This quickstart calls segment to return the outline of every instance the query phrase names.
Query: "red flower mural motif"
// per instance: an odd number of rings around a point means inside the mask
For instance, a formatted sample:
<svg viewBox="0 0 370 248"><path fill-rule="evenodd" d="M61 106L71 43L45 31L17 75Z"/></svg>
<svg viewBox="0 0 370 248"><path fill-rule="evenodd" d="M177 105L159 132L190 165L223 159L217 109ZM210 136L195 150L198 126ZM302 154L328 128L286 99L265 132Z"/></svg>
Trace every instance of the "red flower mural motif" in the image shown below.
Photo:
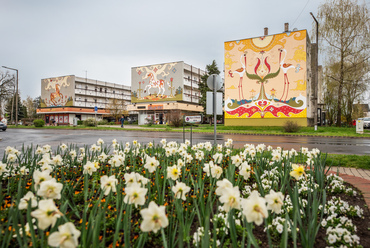
<svg viewBox="0 0 370 248"><path fill-rule="evenodd" d="M285 105L280 107L276 107L272 105L268 106L264 110L262 106L266 106L267 102L265 101L260 101L259 100L258 105L262 107L253 106L248 108L241 106L231 111L226 112L230 115L238 115L235 117L239 117L247 113L247 117L252 117L255 113L260 113L263 119L266 113L270 113L275 117L281 117L277 114L281 113L287 117L289 117L291 113L292 114L297 114L301 113L304 109L298 109Z"/></svg>

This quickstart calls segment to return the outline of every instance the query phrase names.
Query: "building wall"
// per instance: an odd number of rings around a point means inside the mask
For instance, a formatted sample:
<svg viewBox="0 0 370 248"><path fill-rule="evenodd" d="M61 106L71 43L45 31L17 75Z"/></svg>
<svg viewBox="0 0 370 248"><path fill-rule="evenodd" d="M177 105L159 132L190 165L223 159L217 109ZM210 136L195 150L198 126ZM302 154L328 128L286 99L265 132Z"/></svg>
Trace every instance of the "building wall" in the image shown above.
<svg viewBox="0 0 370 248"><path fill-rule="evenodd" d="M161 64L138 67L133 67L131 70L131 103L148 102L173 101L182 101L184 88L183 81L184 75L183 62L174 62L172 63Z"/></svg>
<svg viewBox="0 0 370 248"><path fill-rule="evenodd" d="M73 106L74 103L73 100L74 99L75 77L72 75L66 76L44 79L41 80L41 107L69 106Z"/></svg>
<svg viewBox="0 0 370 248"><path fill-rule="evenodd" d="M295 120L301 125L306 126L308 114L307 110L308 98L307 86L309 78L307 72L310 61L307 57L307 34L306 30L302 30L274 35L235 41L225 42L225 125L282 125L288 120Z"/></svg>

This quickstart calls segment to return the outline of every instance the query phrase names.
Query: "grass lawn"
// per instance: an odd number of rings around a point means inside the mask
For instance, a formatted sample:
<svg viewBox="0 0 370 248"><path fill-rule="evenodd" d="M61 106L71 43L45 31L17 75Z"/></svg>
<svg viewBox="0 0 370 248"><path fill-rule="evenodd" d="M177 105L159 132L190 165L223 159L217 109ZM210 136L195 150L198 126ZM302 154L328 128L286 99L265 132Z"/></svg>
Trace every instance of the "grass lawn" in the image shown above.
<svg viewBox="0 0 370 248"><path fill-rule="evenodd" d="M328 154L327 161L327 165L342 167L346 167L357 168L366 169L370 170L370 156L368 155L361 155L363 156L357 155L353 155L333 154Z"/></svg>

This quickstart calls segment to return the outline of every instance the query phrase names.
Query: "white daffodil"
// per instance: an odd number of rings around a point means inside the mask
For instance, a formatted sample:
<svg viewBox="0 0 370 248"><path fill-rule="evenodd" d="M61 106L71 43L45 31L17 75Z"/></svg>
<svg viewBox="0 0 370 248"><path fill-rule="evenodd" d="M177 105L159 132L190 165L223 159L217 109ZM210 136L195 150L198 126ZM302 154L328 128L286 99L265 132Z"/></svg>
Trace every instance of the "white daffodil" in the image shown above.
<svg viewBox="0 0 370 248"><path fill-rule="evenodd" d="M8 146L5 148L5 153L6 155L10 154L14 154L15 148Z"/></svg>
<svg viewBox="0 0 370 248"><path fill-rule="evenodd" d="M103 152L98 156L99 161L103 161L102 162L106 160L108 156Z"/></svg>
<svg viewBox="0 0 370 248"><path fill-rule="evenodd" d="M221 163L223 158L223 154L221 153L215 153L212 157L214 161L215 164L219 164Z"/></svg>
<svg viewBox="0 0 370 248"><path fill-rule="evenodd" d="M239 174L244 177L245 180L248 180L251 174L251 168L249 164L248 166L248 162L243 162L239 168Z"/></svg>
<svg viewBox="0 0 370 248"><path fill-rule="evenodd" d="M156 160L155 157L152 157L148 156L146 160L146 162L144 166L144 168L148 169L149 172L152 173L154 172L159 164L159 161Z"/></svg>
<svg viewBox="0 0 370 248"><path fill-rule="evenodd" d="M144 205L145 203L145 197L147 193L148 189L146 188L142 188L140 184L138 183L133 183L129 186L131 187L126 187L125 190L126 195L124 199L124 202L130 204L135 204L136 209L138 205Z"/></svg>
<svg viewBox="0 0 370 248"><path fill-rule="evenodd" d="M77 152L75 150L71 150L69 153L69 154L73 160L77 155Z"/></svg>
<svg viewBox="0 0 370 248"><path fill-rule="evenodd" d="M17 160L17 156L14 154L8 154L7 158L7 162L9 163L13 163Z"/></svg>
<svg viewBox="0 0 370 248"><path fill-rule="evenodd" d="M191 188L184 183L176 181L176 185L172 187L172 191L174 192L176 198L181 199L185 201L186 200L186 196L185 195L189 192Z"/></svg>
<svg viewBox="0 0 370 248"><path fill-rule="evenodd" d="M41 182L46 181L52 179L52 177L50 175L50 171L46 170L42 171L34 171L33 176L34 181L36 185L40 184Z"/></svg>
<svg viewBox="0 0 370 248"><path fill-rule="evenodd" d="M163 147L165 147L167 143L166 139L163 139L159 142L161 143Z"/></svg>
<svg viewBox="0 0 370 248"><path fill-rule="evenodd" d="M212 167L211 170L211 175L214 179L215 178L219 179L222 174L223 170L222 167L221 167L217 165L216 165Z"/></svg>
<svg viewBox="0 0 370 248"><path fill-rule="evenodd" d="M181 167L185 166L185 164L183 160L182 159L178 159L177 163L177 167L179 168L183 168Z"/></svg>
<svg viewBox="0 0 370 248"><path fill-rule="evenodd" d="M173 180L177 180L181 174L181 170L179 170L179 168L175 165L174 165L170 167L167 167L167 178L171 178Z"/></svg>
<svg viewBox="0 0 370 248"><path fill-rule="evenodd" d="M52 178L52 179L45 181L44 181L40 183L40 187L37 192L37 195L49 199L61 199L61 191L63 187L63 184L57 182L55 178Z"/></svg>
<svg viewBox="0 0 370 248"><path fill-rule="evenodd" d="M109 177L105 175L103 176L102 176L100 181L101 183L101 187L103 191L104 189L104 194L107 195L111 192L109 191L116 192L116 185L118 182L114 175L113 175Z"/></svg>
<svg viewBox="0 0 370 248"><path fill-rule="evenodd" d="M63 142L62 145L60 145L61 150L64 151L69 147L65 144Z"/></svg>
<svg viewBox="0 0 370 248"><path fill-rule="evenodd" d="M26 223L24 227L25 232L26 236L31 236L30 227L30 223ZM38 228L34 225L32 224L36 221L33 217L32 219L32 223L31 225L34 230L35 230ZM23 228L19 228L19 233L20 237L23 237ZM17 234L16 234L14 235L13 236L13 237L17 237Z"/></svg>
<svg viewBox="0 0 370 248"><path fill-rule="evenodd" d="M52 158L52 162L51 163L57 166L62 165L63 161L62 157L58 154L57 156L56 154L56 156Z"/></svg>
<svg viewBox="0 0 370 248"><path fill-rule="evenodd" d="M168 226L168 219L165 213L165 207L163 206L159 206L153 201L152 200L149 204L148 208L144 209L141 210L140 213L143 218L143 222L141 223L140 228L143 232L148 232L152 231L156 233L159 230Z"/></svg>
<svg viewBox="0 0 370 248"><path fill-rule="evenodd" d="M48 164L43 164L45 165L42 165L41 169L40 167L41 171L47 171L45 170L49 171L50 174L53 170L53 167L52 166Z"/></svg>
<svg viewBox="0 0 370 248"><path fill-rule="evenodd" d="M58 230L57 232L53 232L48 238L48 245L53 247L66 248L74 248L78 246L78 239L81 233L79 230L77 230L73 223L69 222L65 223L65 224L58 226Z"/></svg>
<svg viewBox="0 0 370 248"><path fill-rule="evenodd" d="M267 203L267 209L270 210L275 213L278 214L281 212L281 208L283 204L284 198L283 194L280 192L275 192L275 191L271 189L269 194L265 195L265 199Z"/></svg>
<svg viewBox="0 0 370 248"><path fill-rule="evenodd" d="M232 187L234 188L226 187L222 192L222 194L219 199L222 204L223 202L223 209L226 211L224 212L228 212L232 209L240 209L240 193L239 188L238 186Z"/></svg>
<svg viewBox="0 0 370 248"><path fill-rule="evenodd" d="M100 145L104 144L104 142L100 137L97 142L97 145L102 146Z"/></svg>
<svg viewBox="0 0 370 248"><path fill-rule="evenodd" d="M44 145L43 148L44 153L47 153L51 151L51 146L49 145Z"/></svg>
<svg viewBox="0 0 370 248"><path fill-rule="evenodd" d="M231 158L233 166L234 164L237 168L238 167L242 164L242 160L240 156L238 155L233 156Z"/></svg>
<svg viewBox="0 0 370 248"><path fill-rule="evenodd" d="M35 149L35 154L36 154L40 155L44 153L44 151L42 147L37 147L36 151Z"/></svg>
<svg viewBox="0 0 370 248"><path fill-rule="evenodd" d="M137 177L135 172L130 172L132 173L125 173L124 176L125 181L126 185L126 187L130 187L133 183L137 183Z"/></svg>
<svg viewBox="0 0 370 248"><path fill-rule="evenodd" d="M31 212L31 216L37 219L38 221L38 227L43 230L47 229L51 224L52 228L55 224L58 218L60 218L62 215L56 206L53 200L51 199L47 199L49 200L40 200L38 205L38 209L34 210L36 211Z"/></svg>
<svg viewBox="0 0 370 248"><path fill-rule="evenodd" d="M31 207L33 208L37 206L37 200L33 192L29 191L24 197L20 199L19 205L18 208L20 210L29 208L28 207L28 202L31 201Z"/></svg>
<svg viewBox="0 0 370 248"><path fill-rule="evenodd" d="M267 218L268 214L267 208L266 207L266 203L265 199L259 196L257 191L253 191L250 196L246 199L242 201L242 205L243 213L247 220L247 222L255 222L256 225L261 225L263 221L264 218Z"/></svg>
<svg viewBox="0 0 370 248"><path fill-rule="evenodd" d="M90 161L87 161L83 168L84 168L83 173L83 174L87 174L92 175L92 173L97 171L97 169L95 165L96 164Z"/></svg>
<svg viewBox="0 0 370 248"><path fill-rule="evenodd" d="M227 188L231 188L232 190L233 186L232 184L228 179L224 178L225 179L216 182L217 187L215 191L216 195L220 196L224 193L222 192Z"/></svg>
<svg viewBox="0 0 370 248"><path fill-rule="evenodd" d="M211 169L215 166L213 162L214 161L209 161L209 163L205 163L203 169L203 171L208 175L206 176L210 176L211 172Z"/></svg>
<svg viewBox="0 0 370 248"><path fill-rule="evenodd" d="M27 175L29 171L25 166L22 166L19 171L20 174L23 175Z"/></svg>
<svg viewBox="0 0 370 248"><path fill-rule="evenodd" d="M7 173L8 171L8 170L7 167L6 169L7 165L1 162L0 163L0 177L3 173Z"/></svg>

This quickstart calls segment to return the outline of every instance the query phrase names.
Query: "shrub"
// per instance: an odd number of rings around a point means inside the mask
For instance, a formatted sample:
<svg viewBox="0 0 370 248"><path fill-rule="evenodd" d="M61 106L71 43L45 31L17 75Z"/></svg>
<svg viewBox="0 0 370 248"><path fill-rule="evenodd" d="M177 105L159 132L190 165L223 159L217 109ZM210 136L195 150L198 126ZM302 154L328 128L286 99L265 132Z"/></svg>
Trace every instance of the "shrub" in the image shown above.
<svg viewBox="0 0 370 248"><path fill-rule="evenodd" d="M43 127L45 125L45 121L42 119L37 119L33 121L34 126L37 127Z"/></svg>
<svg viewBox="0 0 370 248"><path fill-rule="evenodd" d="M83 121L82 120L78 120L77 123L77 125L83 125Z"/></svg>
<svg viewBox="0 0 370 248"><path fill-rule="evenodd" d="M170 125L176 127L180 127L182 124L183 118L179 110L173 110L169 114L168 113L166 118L169 124Z"/></svg>
<svg viewBox="0 0 370 248"><path fill-rule="evenodd" d="M100 120L99 122L98 120L98 125L108 125L108 121L106 120Z"/></svg>
<svg viewBox="0 0 370 248"><path fill-rule="evenodd" d="M293 133L298 132L300 129L300 127L297 122L290 121L286 121L283 126L283 128L284 132Z"/></svg>
<svg viewBox="0 0 370 248"><path fill-rule="evenodd" d="M92 118L89 118L83 121L83 125L86 126L91 127L96 126L96 120Z"/></svg>

